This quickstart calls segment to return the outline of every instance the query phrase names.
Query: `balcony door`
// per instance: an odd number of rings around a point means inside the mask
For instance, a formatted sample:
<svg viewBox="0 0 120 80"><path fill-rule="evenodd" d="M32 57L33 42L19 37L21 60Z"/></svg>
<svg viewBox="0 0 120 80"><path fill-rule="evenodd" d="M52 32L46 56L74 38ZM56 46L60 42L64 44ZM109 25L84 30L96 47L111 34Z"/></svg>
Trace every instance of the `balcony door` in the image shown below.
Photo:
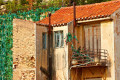
<svg viewBox="0 0 120 80"><path fill-rule="evenodd" d="M84 45L87 50L97 50L101 49L101 32L100 25L98 24L92 24L90 25L84 25L85 39L85 41Z"/></svg>

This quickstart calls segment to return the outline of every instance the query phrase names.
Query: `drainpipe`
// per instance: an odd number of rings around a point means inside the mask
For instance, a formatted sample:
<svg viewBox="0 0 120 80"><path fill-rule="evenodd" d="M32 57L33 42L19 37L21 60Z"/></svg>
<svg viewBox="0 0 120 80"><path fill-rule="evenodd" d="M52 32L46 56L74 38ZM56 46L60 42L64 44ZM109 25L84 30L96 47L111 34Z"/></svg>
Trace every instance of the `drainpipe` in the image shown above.
<svg viewBox="0 0 120 80"><path fill-rule="evenodd" d="M76 4L77 3L73 2L73 10L74 14L73 12L74 22L74 27L76 27Z"/></svg>
<svg viewBox="0 0 120 80"><path fill-rule="evenodd" d="M49 32L47 33L51 34L51 13L48 14L49 18L49 31L48 29Z"/></svg>
<svg viewBox="0 0 120 80"><path fill-rule="evenodd" d="M76 11L75 2L73 2L73 36L75 36L75 32L76 22ZM75 40L74 38L73 42L74 48L75 46Z"/></svg>
<svg viewBox="0 0 120 80"><path fill-rule="evenodd" d="M49 21L48 34L48 53L47 51L48 55L47 57L48 61L47 59L48 63L48 71L49 73L48 80L52 80L52 41L53 43L52 38L52 33L51 28L52 30L51 23L51 13L47 14L49 15Z"/></svg>
<svg viewBox="0 0 120 80"><path fill-rule="evenodd" d="M76 27L76 5L75 2L73 2L73 36L75 36L75 27ZM70 72L69 76L70 75L70 80L71 80L71 69L74 68L70 65L70 71L69 72ZM76 48L76 45L75 45L75 39L73 39L73 45ZM71 59L72 60L72 58ZM71 61L70 61L71 62ZM70 64L71 64L71 63Z"/></svg>

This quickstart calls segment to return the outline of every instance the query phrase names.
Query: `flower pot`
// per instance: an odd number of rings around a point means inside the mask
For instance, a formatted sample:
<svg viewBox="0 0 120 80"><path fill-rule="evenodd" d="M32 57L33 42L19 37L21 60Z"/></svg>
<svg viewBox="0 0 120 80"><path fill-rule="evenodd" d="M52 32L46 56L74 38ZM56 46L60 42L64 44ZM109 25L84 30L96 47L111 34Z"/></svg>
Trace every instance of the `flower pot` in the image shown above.
<svg viewBox="0 0 120 80"><path fill-rule="evenodd" d="M74 65L78 64L78 61L75 59L72 60L72 65Z"/></svg>

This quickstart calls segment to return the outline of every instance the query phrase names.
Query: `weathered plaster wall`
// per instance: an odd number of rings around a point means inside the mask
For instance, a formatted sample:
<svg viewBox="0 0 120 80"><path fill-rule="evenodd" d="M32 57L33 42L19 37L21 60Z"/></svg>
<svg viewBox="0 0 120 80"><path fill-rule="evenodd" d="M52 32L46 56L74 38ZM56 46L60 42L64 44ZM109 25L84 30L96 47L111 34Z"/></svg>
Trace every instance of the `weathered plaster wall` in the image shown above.
<svg viewBox="0 0 120 80"><path fill-rule="evenodd" d="M40 71L40 67L42 67L46 69L46 71L48 66L47 65L47 48L45 49L42 48L42 41L43 43L42 38L42 33L44 33L44 31L47 35L47 27L37 25L36 28L36 80L46 80L47 78L47 77L44 73Z"/></svg>
<svg viewBox="0 0 120 80"><path fill-rule="evenodd" d="M72 51L71 44L73 43L69 42L68 45L68 76L70 80L72 73L70 69L71 65L71 61ZM69 22L71 23L68 23L68 32L72 34L73 34L73 22Z"/></svg>
<svg viewBox="0 0 120 80"><path fill-rule="evenodd" d="M84 34L84 28L82 24L81 25L76 27L76 35L79 42L78 44L77 42L77 47L82 47L80 48L84 47L84 44L85 40L83 39L85 39Z"/></svg>
<svg viewBox="0 0 120 80"><path fill-rule="evenodd" d="M108 55L109 63L107 71L107 80L115 80L115 65L114 60L115 62L114 53L114 25L113 21L105 21L101 22L101 49L104 49L108 50Z"/></svg>
<svg viewBox="0 0 120 80"><path fill-rule="evenodd" d="M68 80L68 47L65 42L65 39L64 40L64 46L60 48L55 48L54 46L54 61L55 71L55 75L56 79L54 77L54 80L64 80ZM62 30L63 32L64 38L65 38L67 33L68 33L68 26L62 26L60 27L53 27L53 31L58 31ZM54 40L53 42L55 42Z"/></svg>
<svg viewBox="0 0 120 80"><path fill-rule="evenodd" d="M75 34L79 42L79 44L75 39L75 45L77 48L81 46L82 48L84 46L84 42L83 38L84 40L83 35L84 35L83 32L84 34L83 29L83 25L82 25L75 27ZM80 68L72 68L70 71L70 76L71 80L79 80L77 79L81 80L82 73L82 69ZM71 43L69 43L69 46L68 50L69 48L69 53L70 59L68 60L71 60L72 52L71 47ZM72 25L69 25L69 31L72 35L73 33L73 28L72 21L70 24ZM70 67L71 69L71 64Z"/></svg>
<svg viewBox="0 0 120 80"><path fill-rule="evenodd" d="M16 19L14 19L13 22L13 80L36 80L35 73L36 73L35 70L36 67L35 62L36 61L35 56L35 23L28 21Z"/></svg>
<svg viewBox="0 0 120 80"><path fill-rule="evenodd" d="M115 80L120 80L120 9L118 9L112 16L112 17L114 20L114 47L115 61Z"/></svg>
<svg viewBox="0 0 120 80"><path fill-rule="evenodd" d="M68 66L69 66L69 69L71 65L70 64L71 64L70 61L71 60L71 55L72 55L71 42L68 43ZM68 33L70 33L73 34L73 22L68 23ZM69 74L69 77L70 77L70 74ZM69 72L69 73L71 73ZM70 70L69 70L70 71Z"/></svg>

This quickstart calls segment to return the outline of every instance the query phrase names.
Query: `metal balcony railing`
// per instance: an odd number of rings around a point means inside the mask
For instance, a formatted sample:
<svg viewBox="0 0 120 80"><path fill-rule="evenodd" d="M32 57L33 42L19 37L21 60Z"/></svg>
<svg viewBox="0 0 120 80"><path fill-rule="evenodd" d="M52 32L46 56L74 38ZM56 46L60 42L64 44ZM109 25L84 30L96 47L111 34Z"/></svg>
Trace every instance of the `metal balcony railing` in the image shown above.
<svg viewBox="0 0 120 80"><path fill-rule="evenodd" d="M83 49L83 51L82 49L80 53L73 52L72 56L72 60L71 61L72 66L82 66L80 67L85 66L107 66L108 60L108 51L103 49L91 50L93 49L89 50L91 49Z"/></svg>

